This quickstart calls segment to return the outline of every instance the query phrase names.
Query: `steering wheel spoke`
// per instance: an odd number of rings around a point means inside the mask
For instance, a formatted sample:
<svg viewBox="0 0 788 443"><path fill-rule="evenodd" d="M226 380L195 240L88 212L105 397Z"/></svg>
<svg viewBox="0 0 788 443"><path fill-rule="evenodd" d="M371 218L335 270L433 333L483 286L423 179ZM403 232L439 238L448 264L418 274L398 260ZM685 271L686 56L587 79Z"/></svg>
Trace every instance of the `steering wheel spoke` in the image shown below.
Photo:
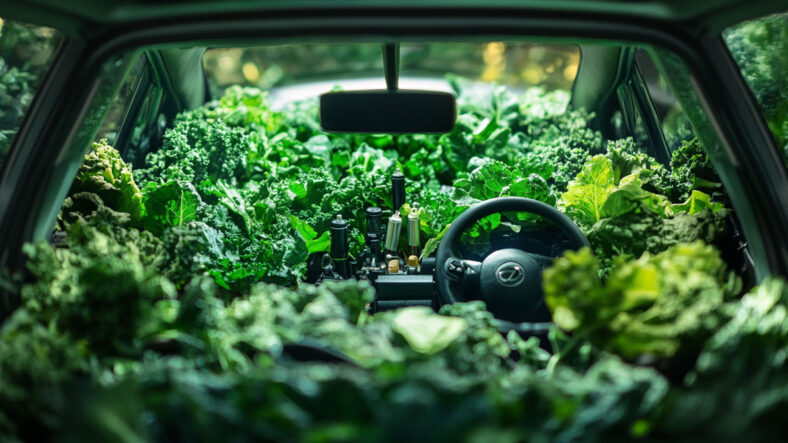
<svg viewBox="0 0 788 443"><path fill-rule="evenodd" d="M539 254L529 252L528 254L535 260L540 268L543 269L547 268L553 265L553 264L556 259L555 257L547 256Z"/></svg>
<svg viewBox="0 0 788 443"><path fill-rule="evenodd" d="M481 266L481 262L452 257L446 261L444 269L448 278L455 283L478 285L480 280Z"/></svg>

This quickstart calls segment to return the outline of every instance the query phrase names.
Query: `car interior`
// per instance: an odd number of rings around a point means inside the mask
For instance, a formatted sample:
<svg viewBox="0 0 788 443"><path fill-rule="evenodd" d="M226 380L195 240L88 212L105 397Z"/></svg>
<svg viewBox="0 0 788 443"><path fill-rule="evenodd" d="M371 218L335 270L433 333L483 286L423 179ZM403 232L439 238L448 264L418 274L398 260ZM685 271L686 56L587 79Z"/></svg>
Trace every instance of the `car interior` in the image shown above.
<svg viewBox="0 0 788 443"><path fill-rule="evenodd" d="M788 135L785 78L788 18L776 0L728 0L693 4L671 0L394 2L342 0L100 2L33 0L7 5L0 22L0 441L442 441L779 440L788 403L788 283Z"/></svg>
<svg viewBox="0 0 788 443"><path fill-rule="evenodd" d="M417 208L425 186L444 196L455 192L450 178L436 177L431 184L404 168L408 158L403 156L373 168L386 184L385 201L347 208L334 206L336 214L324 214L315 236L324 239L323 247L309 254L298 280L312 284L347 279L367 280L375 287L376 297L367 309L371 313L408 306L438 307L458 301L483 300L498 320L502 332L517 328L527 334L546 333L552 324L541 289L541 271L566 250L598 245L591 244L577 224L555 208L555 201L539 205L514 198L482 201L442 230L442 240L435 246L436 235L412 208ZM457 47L449 54L461 58L464 51L495 47L495 42L445 43L416 42L379 45L372 43L296 44L277 46L146 49L134 57L100 127L94 128L96 141L105 139L135 171L149 166L151 154L163 149L163 141L181 113L213 104L235 80L247 83L241 66L229 74L217 71L227 53L254 55L275 68L251 76L256 80L273 72L286 79L264 93L272 109L280 109L285 120L297 106L311 106L311 125L323 125L316 133L339 138L344 133L426 134L451 132L455 117L451 76L463 76L443 66L463 66L452 59L430 61L429 54L436 47ZM658 64L659 52L645 48L616 45L556 45L527 42L500 43L510 51L542 52L542 58L568 54L575 66L547 66L567 71L562 86L570 98L565 108L587 110L584 124L607 140L631 139L635 150L670 171L673 154L686 142L699 140L695 127L704 127L702 111L687 111L674 93L669 76ZM754 283L754 263L735 212L725 215L725 235L712 237L729 267L744 279L743 291ZM516 78L500 86L493 81L472 81L456 100L461 111L463 99L526 92L528 82ZM527 275L510 287L497 276L506 264ZM723 186L716 183L706 189L715 201L730 206ZM405 97L412 101L388 102L404 96L391 93L399 83L405 90L434 95ZM296 283L275 275L259 275L258 282ZM332 54L353 54L343 66L330 64ZM507 223L484 224L484 219L502 212ZM453 102L448 106L429 100L446 96ZM294 200L292 211L300 215L305 213ZM442 112L452 124L440 123ZM319 117L314 114L319 93ZM310 56L299 60L299 51ZM425 117L415 111L427 109ZM717 176L711 165L710 177ZM473 228L473 239L466 233Z"/></svg>

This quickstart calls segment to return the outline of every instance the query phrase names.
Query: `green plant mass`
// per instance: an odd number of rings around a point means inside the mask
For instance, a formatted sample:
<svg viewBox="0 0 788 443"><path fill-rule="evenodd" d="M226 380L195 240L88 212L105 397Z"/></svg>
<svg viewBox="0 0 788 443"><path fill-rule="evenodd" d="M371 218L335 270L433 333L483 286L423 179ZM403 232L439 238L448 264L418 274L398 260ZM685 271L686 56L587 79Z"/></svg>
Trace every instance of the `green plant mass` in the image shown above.
<svg viewBox="0 0 788 443"><path fill-rule="evenodd" d="M133 169L105 142L93 145L76 177L57 221L58 242L26 245L28 280L2 273L0 296L20 304L0 327L0 433L17 440L79 439L100 434L109 440L219 440L231 435L240 441L591 440L686 437L763 438L782 425L778 418L785 408L788 376L784 366L786 285L770 279L741 298L741 281L729 268L717 247L732 211L699 141L685 140L667 166L652 160L631 139L607 140L589 127L590 114L568 108L569 92L530 89L520 96L498 87L480 94L459 78L451 78L459 103L456 128L444 135L329 135L320 130L316 100L306 100L275 111L259 89L230 87L221 99L180 114L141 168ZM384 216L416 214L422 257L432 256L447 226L472 204L502 196L529 197L559 208L584 231L592 247L562 254L543 274L546 300L556 324L544 340L500 333L492 315L479 300L443 306L439 311L417 306L369 314L376 293L368 281L353 279L306 284L309 258L330 250L331 221L347 220L349 255L357 258L366 248L364 210L373 205L384 209ZM544 226L536 217L505 213L489 217L467 232L460 245L473 253L499 232L519 232ZM407 203L393 209L390 175L398 168L406 178ZM311 351L311 358L298 358L294 348ZM719 402L736 408L714 408Z"/></svg>
<svg viewBox="0 0 788 443"><path fill-rule="evenodd" d="M60 39L59 33L53 29L29 25L5 19L0 21L0 165L2 165L7 157L9 149L16 135L53 58Z"/></svg>
<svg viewBox="0 0 788 443"><path fill-rule="evenodd" d="M723 34L724 39L746 82L752 92L765 120L775 139L777 145L782 151L784 160L788 166L788 80L784 74L788 68L788 14L781 13L741 23L726 30Z"/></svg>

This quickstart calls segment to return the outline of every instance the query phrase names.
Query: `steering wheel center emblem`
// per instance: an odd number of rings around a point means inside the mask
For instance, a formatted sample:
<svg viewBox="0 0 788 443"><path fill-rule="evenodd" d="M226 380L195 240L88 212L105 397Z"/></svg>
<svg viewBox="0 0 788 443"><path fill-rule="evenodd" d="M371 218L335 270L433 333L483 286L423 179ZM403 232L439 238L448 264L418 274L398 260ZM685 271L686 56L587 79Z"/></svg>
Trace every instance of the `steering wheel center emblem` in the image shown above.
<svg viewBox="0 0 788 443"><path fill-rule="evenodd" d="M522 283L525 278L525 272L522 266L515 262L507 262L502 264L497 268L496 273L497 280L504 286L514 287Z"/></svg>

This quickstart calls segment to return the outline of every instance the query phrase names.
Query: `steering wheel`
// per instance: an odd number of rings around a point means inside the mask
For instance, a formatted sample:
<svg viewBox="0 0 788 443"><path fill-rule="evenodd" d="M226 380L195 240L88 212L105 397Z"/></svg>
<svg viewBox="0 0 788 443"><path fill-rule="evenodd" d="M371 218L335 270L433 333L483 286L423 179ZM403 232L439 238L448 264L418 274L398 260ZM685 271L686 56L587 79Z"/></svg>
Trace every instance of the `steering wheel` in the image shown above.
<svg viewBox="0 0 788 443"><path fill-rule="evenodd" d="M452 247L462 234L479 220L492 214L509 211L525 212L538 215L555 224L568 238L575 250L590 244L578 226L567 216L552 206L536 200L519 197L500 197L480 202L460 214L446 231L437 249L436 266L436 281L438 292L438 300L441 305L478 299L483 301L499 322L510 324L531 321L540 307L543 307L542 270L551 264L553 258L539 255L515 248L500 249L491 253L481 262L459 258Z"/></svg>

